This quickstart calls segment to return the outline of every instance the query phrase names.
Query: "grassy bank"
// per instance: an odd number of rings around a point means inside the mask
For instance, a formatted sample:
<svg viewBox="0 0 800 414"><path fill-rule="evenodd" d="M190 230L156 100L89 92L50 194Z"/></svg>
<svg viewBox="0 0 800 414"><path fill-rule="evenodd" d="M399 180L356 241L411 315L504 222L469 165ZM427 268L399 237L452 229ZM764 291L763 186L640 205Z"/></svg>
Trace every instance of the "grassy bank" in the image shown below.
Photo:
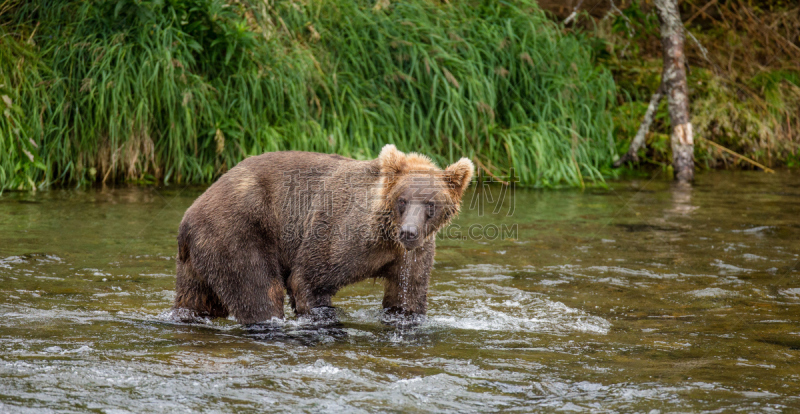
<svg viewBox="0 0 800 414"><path fill-rule="evenodd" d="M50 186L122 181L196 183L209 182L245 157L267 151L292 149L338 153L357 158L373 158L384 144L392 141L401 149L427 153L442 165L463 156L471 157L486 174L504 176L512 167L523 184L540 186L579 185L600 180L615 152L611 114L616 88L609 72L595 65L591 48L577 35L566 34L531 1L440 4L422 0L398 3L363 1L256 2L186 1L5 1L0 12L0 92L4 113L0 124L0 182L1 189L29 189Z"/></svg>

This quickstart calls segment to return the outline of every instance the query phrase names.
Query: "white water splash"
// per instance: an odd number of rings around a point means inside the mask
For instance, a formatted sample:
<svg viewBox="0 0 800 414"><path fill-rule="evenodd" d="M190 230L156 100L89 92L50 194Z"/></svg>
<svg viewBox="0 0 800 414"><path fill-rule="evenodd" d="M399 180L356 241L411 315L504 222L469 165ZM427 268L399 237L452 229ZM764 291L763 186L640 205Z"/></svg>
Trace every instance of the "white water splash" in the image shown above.
<svg viewBox="0 0 800 414"><path fill-rule="evenodd" d="M707 288L703 289L687 292L687 294L700 298L722 298L739 296L738 292L735 292L719 288Z"/></svg>
<svg viewBox="0 0 800 414"><path fill-rule="evenodd" d="M349 371L345 369L341 369L330 364L319 358L313 365L307 365L301 368L292 370L292 372L297 373L306 374L310 374L315 376L326 377L334 376L338 374L349 374Z"/></svg>
<svg viewBox="0 0 800 414"><path fill-rule="evenodd" d="M757 227L750 228L746 229L736 230L732 230L730 231L734 233L755 234L759 234L768 230L771 230L775 228L775 226L759 226Z"/></svg>
<svg viewBox="0 0 800 414"><path fill-rule="evenodd" d="M751 269L749 269L727 264L717 258L711 265L716 267L720 269L722 274L735 273L748 273L754 271Z"/></svg>
<svg viewBox="0 0 800 414"><path fill-rule="evenodd" d="M787 296L792 298L795 299L800 299L800 288L787 288L789 289L784 289L779 291L781 295Z"/></svg>
<svg viewBox="0 0 800 414"><path fill-rule="evenodd" d="M450 302L447 306L431 308L428 316L431 323L460 329L513 332L557 333L581 332L586 333L607 334L612 324L602 318L590 315L583 311L569 307L560 302L551 301L539 295L514 288L489 284L484 288L470 287L468 292L459 291L436 298L431 303ZM455 297L470 303L452 302Z"/></svg>

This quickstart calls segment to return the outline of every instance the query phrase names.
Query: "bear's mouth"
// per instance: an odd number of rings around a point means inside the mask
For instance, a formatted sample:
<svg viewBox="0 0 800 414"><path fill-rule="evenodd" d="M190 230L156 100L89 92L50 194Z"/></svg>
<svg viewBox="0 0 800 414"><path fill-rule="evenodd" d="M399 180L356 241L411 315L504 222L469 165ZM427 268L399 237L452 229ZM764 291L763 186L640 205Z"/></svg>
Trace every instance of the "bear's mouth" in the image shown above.
<svg viewBox="0 0 800 414"><path fill-rule="evenodd" d="M411 242L405 243L407 242L401 242L401 243L406 250L410 251L415 250L423 245L421 241L418 242Z"/></svg>

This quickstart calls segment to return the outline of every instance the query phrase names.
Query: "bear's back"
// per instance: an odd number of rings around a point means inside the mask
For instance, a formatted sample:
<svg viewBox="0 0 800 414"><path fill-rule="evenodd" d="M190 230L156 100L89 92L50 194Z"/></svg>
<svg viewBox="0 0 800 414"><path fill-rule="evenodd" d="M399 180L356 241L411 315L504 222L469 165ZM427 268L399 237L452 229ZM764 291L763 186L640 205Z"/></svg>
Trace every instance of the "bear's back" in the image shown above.
<svg viewBox="0 0 800 414"><path fill-rule="evenodd" d="M267 177L272 177L277 174L282 177L297 171L310 170L317 170L322 173L328 172L333 170L343 163L359 162L358 161L336 154L327 154L299 151L279 151L277 152L271 152L256 156L246 158L234 167L231 172L237 169L246 169L257 175Z"/></svg>
<svg viewBox="0 0 800 414"><path fill-rule="evenodd" d="M284 151L267 153L247 158L225 173L200 196L186 212L183 221L194 226L196 231L204 233L215 233L217 237L226 238L255 226L271 232L279 224L303 224L306 215L314 209L305 203L312 202L306 195L313 192L325 191L340 194L353 190L348 181L364 181L366 172L367 181L377 180L377 170L375 160L360 161L334 154L325 154L297 151Z"/></svg>

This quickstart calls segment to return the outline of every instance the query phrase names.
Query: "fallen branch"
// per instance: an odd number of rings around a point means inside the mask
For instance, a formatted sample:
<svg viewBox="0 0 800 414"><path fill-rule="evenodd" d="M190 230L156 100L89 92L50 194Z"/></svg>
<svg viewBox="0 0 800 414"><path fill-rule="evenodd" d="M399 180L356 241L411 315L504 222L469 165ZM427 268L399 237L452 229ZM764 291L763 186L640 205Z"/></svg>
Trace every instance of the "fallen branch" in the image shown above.
<svg viewBox="0 0 800 414"><path fill-rule="evenodd" d="M713 64L711 65L717 66L709 59L707 50L691 32L687 29L685 29L685 31L698 47L703 57L707 62Z"/></svg>
<svg viewBox="0 0 800 414"><path fill-rule="evenodd" d="M664 94L664 86L662 81L662 83L657 90L652 96L643 120L633 140L632 140L627 153L613 164L613 168L618 168L624 164L631 162L638 162L639 160L637 153L639 149L643 148L645 144L645 138L653 121L656 110Z"/></svg>
<svg viewBox="0 0 800 414"><path fill-rule="evenodd" d="M705 139L706 142L719 149L737 157L750 163L757 167L761 168L763 170L767 173L774 173L775 171L747 157L737 153L721 145L707 139Z"/></svg>

